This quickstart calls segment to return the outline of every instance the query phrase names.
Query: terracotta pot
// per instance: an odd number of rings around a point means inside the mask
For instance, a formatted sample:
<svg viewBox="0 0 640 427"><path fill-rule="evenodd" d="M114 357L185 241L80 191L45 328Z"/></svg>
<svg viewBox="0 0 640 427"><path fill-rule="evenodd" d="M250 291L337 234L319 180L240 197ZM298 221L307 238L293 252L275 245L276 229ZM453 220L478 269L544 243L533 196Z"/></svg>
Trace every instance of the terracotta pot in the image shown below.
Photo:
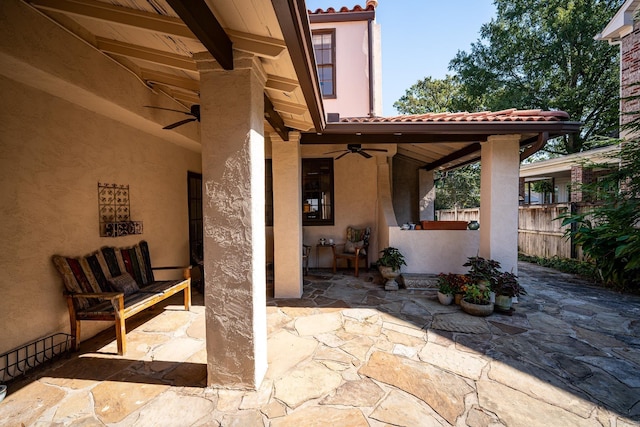
<svg viewBox="0 0 640 427"><path fill-rule="evenodd" d="M462 299L464 295L465 294L460 293L456 293L454 297L456 306L457 305L460 305Z"/></svg>
<svg viewBox="0 0 640 427"><path fill-rule="evenodd" d="M468 302L462 298L461 305L461 309L467 313L476 316L488 316L493 313L494 309L494 304L491 303L487 304L476 304Z"/></svg>
<svg viewBox="0 0 640 427"><path fill-rule="evenodd" d="M439 291L437 292L439 302L444 305L448 305L452 304L454 298L454 294L444 294Z"/></svg>

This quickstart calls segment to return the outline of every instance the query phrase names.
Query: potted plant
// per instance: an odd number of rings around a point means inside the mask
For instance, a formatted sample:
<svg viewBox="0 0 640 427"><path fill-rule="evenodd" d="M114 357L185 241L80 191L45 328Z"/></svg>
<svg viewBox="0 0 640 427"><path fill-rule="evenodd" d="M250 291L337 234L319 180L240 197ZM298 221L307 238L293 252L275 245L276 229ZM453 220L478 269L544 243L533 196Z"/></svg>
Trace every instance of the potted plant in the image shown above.
<svg viewBox="0 0 640 427"><path fill-rule="evenodd" d="M496 295L495 303L496 309L503 311L510 311L511 309L513 298L522 295L526 295L526 291L519 283L517 276L510 272L502 272L497 276L494 288Z"/></svg>
<svg viewBox="0 0 640 427"><path fill-rule="evenodd" d="M467 284L465 293L460 305L461 305L462 310L469 314L480 316L488 316L494 311L494 305L490 300L490 288L483 284L475 283Z"/></svg>
<svg viewBox="0 0 640 427"><path fill-rule="evenodd" d="M451 282L450 277L452 274L448 274L440 273L438 276L438 294L437 292L439 302L444 305L449 305L453 302L456 291L457 290L455 284Z"/></svg>
<svg viewBox="0 0 640 427"><path fill-rule="evenodd" d="M500 263L497 261L477 256L473 257L468 257L468 261L462 266L470 267L467 275L468 275L472 282L480 284L484 282L487 287L492 288L495 283L500 273Z"/></svg>
<svg viewBox="0 0 640 427"><path fill-rule="evenodd" d="M398 248L388 247L379 252L383 255L377 260L378 268L382 276L387 280L385 284L385 290L398 290L398 285L395 279L399 276L402 265L406 265L404 257Z"/></svg>

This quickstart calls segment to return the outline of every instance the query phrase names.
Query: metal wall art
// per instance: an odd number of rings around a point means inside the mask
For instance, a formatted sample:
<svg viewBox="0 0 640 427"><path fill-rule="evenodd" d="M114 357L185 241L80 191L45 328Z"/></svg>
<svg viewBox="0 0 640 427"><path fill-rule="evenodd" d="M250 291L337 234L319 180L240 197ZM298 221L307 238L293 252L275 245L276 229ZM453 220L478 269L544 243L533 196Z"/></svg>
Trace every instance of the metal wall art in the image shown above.
<svg viewBox="0 0 640 427"><path fill-rule="evenodd" d="M142 221L132 221L130 218L130 194L128 185L123 185L98 183L99 218L100 232L100 236L105 237L116 237L143 233L143 226Z"/></svg>

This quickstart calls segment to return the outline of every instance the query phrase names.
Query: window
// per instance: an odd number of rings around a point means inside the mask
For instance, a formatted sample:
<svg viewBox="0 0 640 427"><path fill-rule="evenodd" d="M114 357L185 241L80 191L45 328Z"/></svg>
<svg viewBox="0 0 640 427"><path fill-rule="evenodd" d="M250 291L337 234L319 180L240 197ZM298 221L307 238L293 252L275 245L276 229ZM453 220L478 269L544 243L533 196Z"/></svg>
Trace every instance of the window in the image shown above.
<svg viewBox="0 0 640 427"><path fill-rule="evenodd" d="M334 193L333 158L320 158L318 159L302 159L302 201L303 225L307 226L314 225L334 225Z"/></svg>
<svg viewBox="0 0 640 427"><path fill-rule="evenodd" d="M312 37L314 52L316 60L318 76L323 98L336 98L336 89L335 84L336 80L335 63L335 30L313 31Z"/></svg>

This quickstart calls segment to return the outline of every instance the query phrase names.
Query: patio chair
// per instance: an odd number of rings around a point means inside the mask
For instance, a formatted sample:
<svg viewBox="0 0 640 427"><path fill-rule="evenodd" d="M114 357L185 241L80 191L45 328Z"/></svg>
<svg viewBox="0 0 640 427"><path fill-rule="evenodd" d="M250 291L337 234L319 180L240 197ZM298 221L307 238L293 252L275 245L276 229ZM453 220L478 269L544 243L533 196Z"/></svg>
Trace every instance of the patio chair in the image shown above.
<svg viewBox="0 0 640 427"><path fill-rule="evenodd" d="M332 245L333 257L333 273L336 273L337 269L337 263L339 259L345 259L347 262L347 268L349 268L351 261L354 261L355 267L354 277L358 277L359 271L359 265L361 260L365 260L365 267L368 271L369 267L368 256L368 252L369 240L371 231L370 227L359 229L350 226L347 228L346 241L344 244Z"/></svg>

